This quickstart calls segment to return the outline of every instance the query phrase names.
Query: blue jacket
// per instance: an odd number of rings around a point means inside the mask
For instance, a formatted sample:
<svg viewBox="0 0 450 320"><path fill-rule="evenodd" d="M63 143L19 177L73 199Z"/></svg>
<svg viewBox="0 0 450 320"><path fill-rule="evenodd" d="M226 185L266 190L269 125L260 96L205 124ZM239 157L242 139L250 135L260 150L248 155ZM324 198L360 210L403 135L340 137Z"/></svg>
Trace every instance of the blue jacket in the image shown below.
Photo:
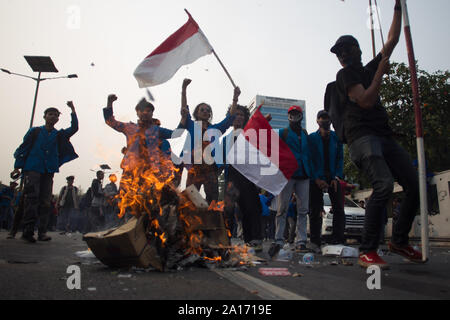
<svg viewBox="0 0 450 320"><path fill-rule="evenodd" d="M268 197L262 194L259 195L259 196L261 204L262 210L262 216L268 216L270 215L269 204L272 199L273 197L272 195L272 198L270 196Z"/></svg>
<svg viewBox="0 0 450 320"><path fill-rule="evenodd" d="M324 158L323 145L322 138L320 134L320 130L319 130L309 135L311 155L313 167L313 179L319 179L326 180L324 172ZM331 131L330 134L329 149L329 153L330 175L332 179L337 176L338 177L343 178L343 146L339 139L334 131Z"/></svg>
<svg viewBox="0 0 450 320"><path fill-rule="evenodd" d="M33 171L43 173L52 173L59 172L59 167L65 163L78 158L78 156L69 140L71 136L78 131L78 120L76 114L72 112L71 117L71 128L57 130L53 129L49 134L45 126L30 128L24 137L23 142L17 149L14 154L15 160L14 168L20 168L26 171ZM39 130L39 134L36 136L33 142L34 130Z"/></svg>
<svg viewBox="0 0 450 320"><path fill-rule="evenodd" d="M186 140L185 145L183 148L183 152L181 153L180 157L184 158L183 157L184 152L190 151L191 165L194 161L195 135L200 135L203 142L203 137L201 128L201 124L199 127L200 130L196 130L200 132L195 132L196 127L194 122L189 114L187 118L185 126L183 128L187 130L189 135ZM216 124L211 124L206 130L213 129L219 130L223 135L227 131L230 126L232 126L235 116L227 113L226 118L220 122ZM211 154L214 158L215 154L215 148ZM211 139L212 144L215 140L214 135ZM201 146L202 156L203 154L203 147ZM217 147L221 147L220 145Z"/></svg>
<svg viewBox="0 0 450 320"><path fill-rule="evenodd" d="M296 133L289 127L289 131L285 141L294 155L297 161L299 167L297 171L293 174L292 178L299 177L312 177L312 168L310 152L310 145L308 140L308 136L302 129L301 136L301 140L302 142L300 146L299 138ZM283 137L283 133L286 128L278 129L279 138Z"/></svg>

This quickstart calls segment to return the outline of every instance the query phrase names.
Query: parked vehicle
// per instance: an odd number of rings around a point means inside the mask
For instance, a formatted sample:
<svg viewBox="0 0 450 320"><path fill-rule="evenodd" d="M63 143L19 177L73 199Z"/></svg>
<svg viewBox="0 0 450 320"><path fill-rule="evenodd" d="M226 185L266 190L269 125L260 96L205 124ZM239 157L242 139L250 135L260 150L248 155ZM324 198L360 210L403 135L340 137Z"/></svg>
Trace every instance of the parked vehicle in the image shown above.
<svg viewBox="0 0 450 320"><path fill-rule="evenodd" d="M345 197L344 210L346 218L345 234L346 238L352 238L360 240L361 238L362 232L364 225L365 214L365 210L351 200ZM333 216L330 197L328 193L324 193L323 199L324 201L324 208L325 214L323 218L322 231L322 236L325 241L331 236L332 232L332 226Z"/></svg>

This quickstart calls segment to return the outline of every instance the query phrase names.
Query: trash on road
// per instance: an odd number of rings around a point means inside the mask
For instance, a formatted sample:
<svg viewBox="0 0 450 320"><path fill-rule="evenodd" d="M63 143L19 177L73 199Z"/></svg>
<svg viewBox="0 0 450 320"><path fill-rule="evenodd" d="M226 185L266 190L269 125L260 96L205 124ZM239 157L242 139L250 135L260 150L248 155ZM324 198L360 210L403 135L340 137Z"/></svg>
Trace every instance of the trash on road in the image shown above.
<svg viewBox="0 0 450 320"><path fill-rule="evenodd" d="M314 262L314 255L311 253L308 253L304 254L302 259L304 264L310 264Z"/></svg>
<svg viewBox="0 0 450 320"><path fill-rule="evenodd" d="M264 276L291 276L291 274L288 269L289 268L259 268L258 270L259 274L263 275Z"/></svg>
<svg viewBox="0 0 450 320"><path fill-rule="evenodd" d="M295 273L291 276L294 277L303 277L304 275L300 273Z"/></svg>
<svg viewBox="0 0 450 320"><path fill-rule="evenodd" d="M355 248L341 245L327 245L329 246L324 246L322 249L322 255L325 256L339 256L345 258L350 258L352 257L357 258L359 255L359 250Z"/></svg>

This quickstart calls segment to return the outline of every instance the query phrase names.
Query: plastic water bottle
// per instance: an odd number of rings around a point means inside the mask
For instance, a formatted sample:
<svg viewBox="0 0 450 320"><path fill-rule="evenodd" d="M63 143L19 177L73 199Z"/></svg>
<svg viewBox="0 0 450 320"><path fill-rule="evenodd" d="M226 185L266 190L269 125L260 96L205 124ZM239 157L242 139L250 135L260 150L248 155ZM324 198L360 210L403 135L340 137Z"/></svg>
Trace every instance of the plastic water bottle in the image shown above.
<svg viewBox="0 0 450 320"><path fill-rule="evenodd" d="M306 264L310 264L314 262L314 255L311 253L307 253L303 256L302 260L303 258L303 263Z"/></svg>

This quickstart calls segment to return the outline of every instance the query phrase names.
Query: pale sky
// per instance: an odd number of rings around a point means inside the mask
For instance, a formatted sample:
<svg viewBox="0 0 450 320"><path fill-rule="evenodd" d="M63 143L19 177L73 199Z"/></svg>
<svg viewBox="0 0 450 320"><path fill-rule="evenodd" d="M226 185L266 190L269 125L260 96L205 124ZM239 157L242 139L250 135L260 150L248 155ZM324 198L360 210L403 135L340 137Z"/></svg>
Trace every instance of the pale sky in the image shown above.
<svg viewBox="0 0 450 320"><path fill-rule="evenodd" d="M323 108L323 95L326 84L334 79L340 66L335 56L328 51L340 35L352 34L359 40L365 63L371 59L372 54L367 0L230 0L226 1L210 0L68 0L0 0L0 39L2 46L0 53L0 67L18 73L35 76L23 57L27 55L51 56L58 70L59 74L42 74L46 77L78 73L79 79L48 80L41 83L34 122L35 127L43 124L43 110L53 105L63 112L56 128L67 128L70 124L70 110L65 103L73 99L78 114L80 130L71 140L80 158L62 166L54 181L54 194L64 185L66 175L76 175L75 184L86 190L94 176L93 168L105 162L118 172L121 158L120 150L126 143L123 135L114 131L104 123L102 112L108 93L114 93L119 97L114 109L117 120L136 121L135 105L146 93L138 87L132 73L139 63L163 41L187 21L184 7L190 12L228 69L235 82L241 89L240 103L247 105L256 94L306 100L307 131L311 132L317 129L315 118L318 111ZM221 121L232 98L233 87L213 55L208 55L183 68L168 82L150 89L156 100L154 116L160 119L163 127L174 129L179 121L180 93L183 79L189 76L193 81L188 90L188 104L193 107L203 101L212 105L215 122ZM416 56L421 68L430 72L449 69L450 0L408 0L408 6ZM9 174L13 168L13 154L28 130L36 84L32 80L0 72L0 105L2 109L0 120L2 155L0 162L0 181L10 183ZM386 40L393 13L394 0L379 0L383 32ZM408 62L403 34L391 59L397 62ZM380 36L377 30L377 52L381 46Z"/></svg>

